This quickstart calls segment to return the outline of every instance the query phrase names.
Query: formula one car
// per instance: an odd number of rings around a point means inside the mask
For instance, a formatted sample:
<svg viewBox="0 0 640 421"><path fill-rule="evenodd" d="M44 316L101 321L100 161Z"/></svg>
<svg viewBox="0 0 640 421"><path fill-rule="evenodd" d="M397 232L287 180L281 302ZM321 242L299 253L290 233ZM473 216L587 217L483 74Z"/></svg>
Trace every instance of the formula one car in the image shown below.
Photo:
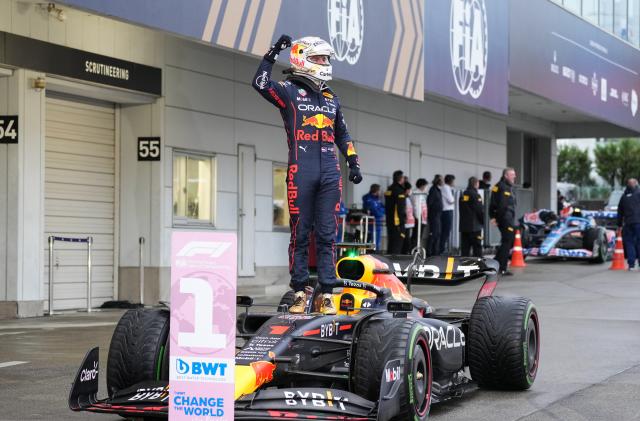
<svg viewBox="0 0 640 421"><path fill-rule="evenodd" d="M410 270L416 278L464 281L481 277L484 281L472 310L435 310L425 301L411 296L406 287L393 272L395 267L403 267L404 262L393 262L393 256L360 255L341 259L337 264L338 280L333 291L338 315L317 314L319 290L309 288L305 314L289 314L287 307L293 300L293 290L285 294L277 312L245 311L237 317L237 337L246 342L237 347L235 373L235 419L268 420L297 420L320 419L349 420L425 420L432 404L459 396L468 389L478 387L514 390L529 389L535 380L539 364L540 336L538 315L534 304L528 298L492 296L498 282L497 263L489 259L456 257L428 259ZM168 349L169 311L165 309L134 309L125 313L116 327L110 346L107 367L108 398L98 399L98 347L88 352L77 374L68 399L71 410L118 414L127 417L166 417L171 394L168 383L169 367ZM238 297L240 305L252 305L249 297Z"/></svg>
<svg viewBox="0 0 640 421"><path fill-rule="evenodd" d="M520 221L522 236L523 255L528 256L539 256L587 259L597 263L603 263L611 257L615 246L615 231L606 228L608 222L616 220L616 212L590 211L582 211L576 208L568 208L558 217L554 212L544 209L534 212L525 214ZM596 221L605 225L600 225Z"/></svg>

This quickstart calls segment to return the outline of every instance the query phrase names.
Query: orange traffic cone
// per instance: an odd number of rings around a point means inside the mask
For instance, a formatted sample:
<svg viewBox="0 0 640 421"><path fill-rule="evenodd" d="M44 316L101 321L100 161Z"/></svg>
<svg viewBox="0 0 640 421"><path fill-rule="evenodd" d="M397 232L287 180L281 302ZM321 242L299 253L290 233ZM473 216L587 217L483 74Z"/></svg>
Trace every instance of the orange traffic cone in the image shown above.
<svg viewBox="0 0 640 421"><path fill-rule="evenodd" d="M616 243L612 263L610 270L625 270L624 250L622 241L621 232L622 231L618 230L616 236Z"/></svg>
<svg viewBox="0 0 640 421"><path fill-rule="evenodd" d="M516 230L514 245L512 250L511 261L511 268L522 268L526 267L524 260L520 231Z"/></svg>

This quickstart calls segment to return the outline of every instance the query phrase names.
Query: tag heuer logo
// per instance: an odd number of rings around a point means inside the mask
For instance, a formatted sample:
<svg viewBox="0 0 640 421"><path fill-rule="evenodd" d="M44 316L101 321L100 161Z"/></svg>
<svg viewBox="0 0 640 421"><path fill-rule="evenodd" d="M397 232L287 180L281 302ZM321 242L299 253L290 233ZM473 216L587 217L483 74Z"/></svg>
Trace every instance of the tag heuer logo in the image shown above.
<svg viewBox="0 0 640 421"><path fill-rule="evenodd" d="M476 100L482 93L485 81L487 67L488 47L488 34L486 10L484 0L451 0L450 42L451 58L453 74L458 91L463 95L469 95Z"/></svg>
<svg viewBox="0 0 640 421"><path fill-rule="evenodd" d="M327 7L328 29L331 44L335 51L335 58L339 61L346 61L353 66L358 60L362 49L363 39L364 20L363 11L363 0L327 0Z"/></svg>

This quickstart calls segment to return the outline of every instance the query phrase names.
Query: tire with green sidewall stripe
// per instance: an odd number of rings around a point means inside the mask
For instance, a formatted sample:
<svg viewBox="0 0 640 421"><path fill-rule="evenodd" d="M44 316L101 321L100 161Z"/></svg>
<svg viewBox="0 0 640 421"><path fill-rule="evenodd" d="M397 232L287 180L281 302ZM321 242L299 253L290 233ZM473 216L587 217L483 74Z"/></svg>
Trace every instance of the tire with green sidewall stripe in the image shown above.
<svg viewBox="0 0 640 421"><path fill-rule="evenodd" d="M427 336L422 325L414 320L398 319L369 320L358 337L354 360L351 383L353 392L369 400L375 401L379 399L380 389L384 368L387 362L398 359L404 361L404 371L402 375L402 383L398 391L401 413L393 419L422 421L428 418L431 401L431 384L432 380L431 359Z"/></svg>
<svg viewBox="0 0 640 421"><path fill-rule="evenodd" d="M494 389L523 390L530 388L535 380L539 365L540 345L540 334L538 314L534 304L530 299L521 297L503 297L491 296L477 300L472 310L469 325L467 343L467 352L471 377L481 387Z"/></svg>
<svg viewBox="0 0 640 421"><path fill-rule="evenodd" d="M169 375L168 368L169 352L168 348L169 328L169 311L165 309L133 309L127 311L121 318L114 331L110 345L107 363L107 387L110 398L117 391L134 385L142 381L155 380L168 380Z"/></svg>

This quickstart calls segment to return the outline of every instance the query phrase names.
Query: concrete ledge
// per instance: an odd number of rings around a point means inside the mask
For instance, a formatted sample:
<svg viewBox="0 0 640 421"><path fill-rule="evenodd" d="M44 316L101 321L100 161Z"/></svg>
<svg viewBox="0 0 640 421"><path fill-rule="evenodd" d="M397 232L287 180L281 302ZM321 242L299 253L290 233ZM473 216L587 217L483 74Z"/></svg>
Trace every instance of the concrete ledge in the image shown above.
<svg viewBox="0 0 640 421"><path fill-rule="evenodd" d="M36 317L43 316L44 312L44 301L40 300L35 300L31 301L17 301L17 317L21 318L30 317Z"/></svg>
<svg viewBox="0 0 640 421"><path fill-rule="evenodd" d="M18 311L18 306L16 301L0 301L0 320L7 319L13 319L17 317Z"/></svg>

